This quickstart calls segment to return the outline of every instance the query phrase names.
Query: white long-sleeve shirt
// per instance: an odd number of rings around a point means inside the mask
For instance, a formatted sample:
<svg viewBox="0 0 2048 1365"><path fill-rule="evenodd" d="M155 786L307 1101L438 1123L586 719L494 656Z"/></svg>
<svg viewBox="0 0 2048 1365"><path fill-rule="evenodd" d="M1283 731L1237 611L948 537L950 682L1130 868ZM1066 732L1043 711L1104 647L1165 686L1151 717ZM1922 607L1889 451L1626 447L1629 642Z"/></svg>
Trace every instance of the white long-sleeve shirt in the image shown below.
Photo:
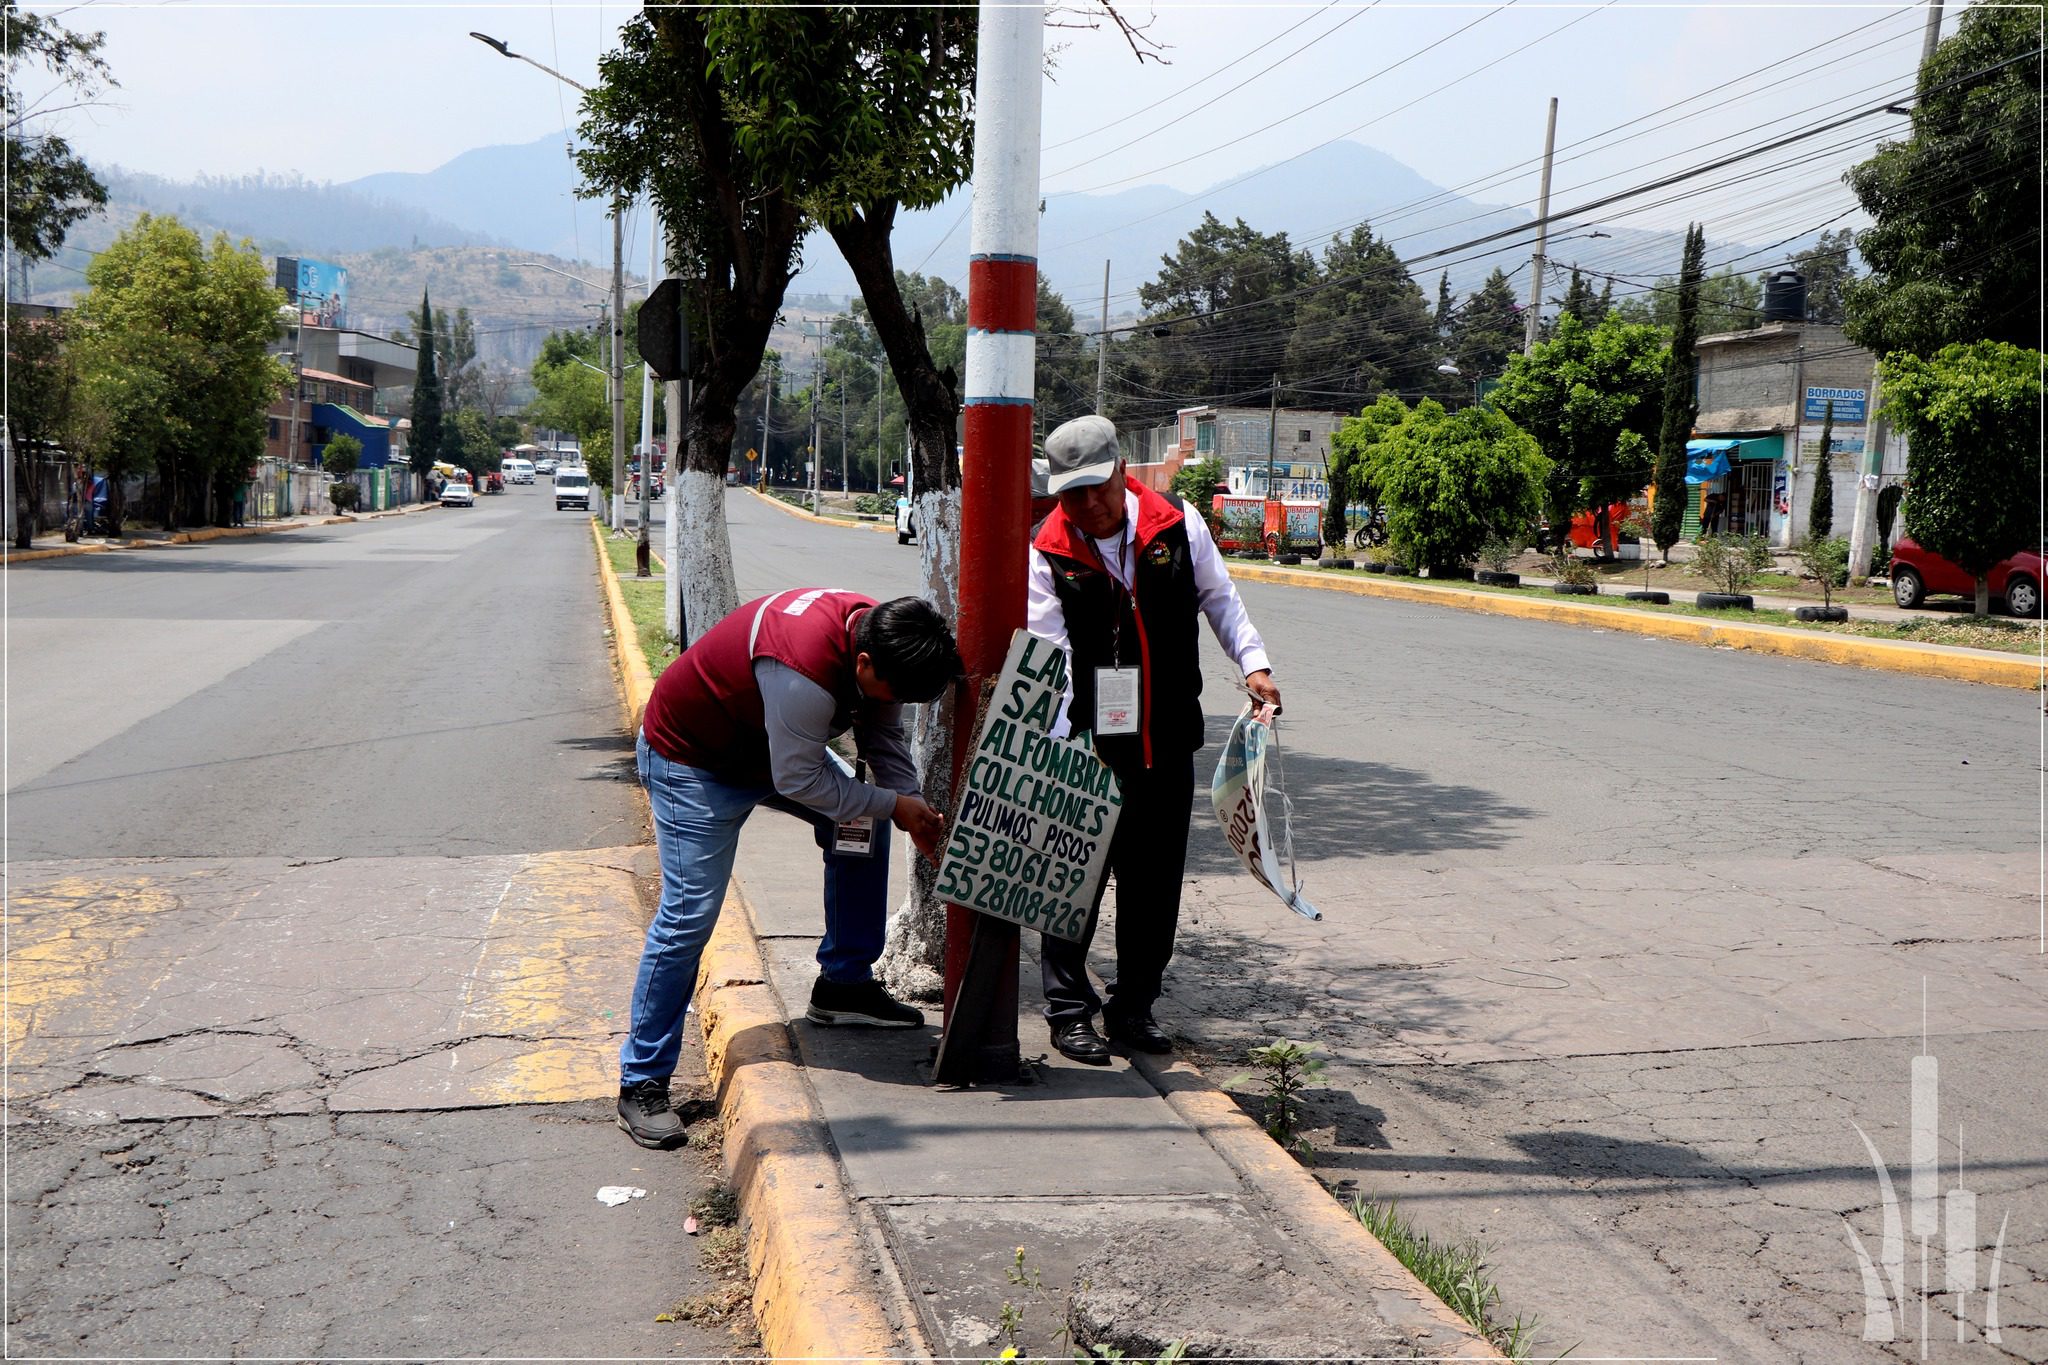
<svg viewBox="0 0 2048 1365"><path fill-rule="evenodd" d="M1271 668L1261 636L1250 620L1209 529L1197 509L1189 505L1183 518L1199 605L1221 647L1245 676ZM1034 546L1031 550L1027 587L1027 630L1066 651L1071 666L1072 658L1063 608L1054 586L1054 571L1048 558ZM1093 541L1102 563L1128 591L1135 557L1135 530L1139 506L1138 494L1126 486L1124 524L1118 535ZM1053 734L1061 738L1070 733L1068 710L1072 697L1071 669Z"/></svg>

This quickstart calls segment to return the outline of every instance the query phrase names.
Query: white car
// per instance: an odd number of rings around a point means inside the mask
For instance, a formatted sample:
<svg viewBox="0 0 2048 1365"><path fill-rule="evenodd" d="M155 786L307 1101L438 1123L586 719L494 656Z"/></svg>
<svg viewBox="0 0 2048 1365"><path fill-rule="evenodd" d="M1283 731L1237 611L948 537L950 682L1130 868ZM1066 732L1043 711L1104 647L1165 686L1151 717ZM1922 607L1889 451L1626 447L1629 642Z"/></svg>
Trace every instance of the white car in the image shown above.
<svg viewBox="0 0 2048 1365"><path fill-rule="evenodd" d="M536 474L552 476L558 468L558 461L545 457L534 462L534 470Z"/></svg>
<svg viewBox="0 0 2048 1365"><path fill-rule="evenodd" d="M532 463L521 458L509 458L502 461L502 469L508 483L530 485L535 482L536 466Z"/></svg>
<svg viewBox="0 0 2048 1365"><path fill-rule="evenodd" d="M443 486L439 500L442 506L458 506L473 507L475 502L475 495L472 485L460 480L450 479Z"/></svg>
<svg viewBox="0 0 2048 1365"><path fill-rule="evenodd" d="M558 511L571 506L576 506L588 511L590 507L590 482L587 468L580 466L564 466L557 470L554 477L554 488L556 507Z"/></svg>

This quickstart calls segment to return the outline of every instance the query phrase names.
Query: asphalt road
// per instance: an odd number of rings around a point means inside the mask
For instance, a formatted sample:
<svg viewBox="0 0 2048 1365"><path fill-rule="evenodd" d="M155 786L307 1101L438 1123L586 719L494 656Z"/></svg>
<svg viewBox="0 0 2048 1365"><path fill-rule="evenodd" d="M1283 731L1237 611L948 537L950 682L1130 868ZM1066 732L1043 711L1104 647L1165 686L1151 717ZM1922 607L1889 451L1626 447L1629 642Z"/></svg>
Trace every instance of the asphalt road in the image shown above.
<svg viewBox="0 0 2048 1365"><path fill-rule="evenodd" d="M720 1176L713 1151L644 1152L613 1127L617 1050L646 913L648 832L612 675L588 517L554 510L546 482L454 509L188 546L45 561L6 571L8 779L8 1217L6 1355L196 1358L720 1356L737 1348L724 1323L658 1320L729 1285L703 1264L682 1220ZM616 1208L595 1198L609 1184L644 1191ZM694 1049L677 1077L682 1095L704 1074Z"/></svg>
<svg viewBox="0 0 2048 1365"><path fill-rule="evenodd" d="M10 852L14 859L118 855L303 857L489 853L631 844L639 829L618 734L619 707L605 668L588 521L573 512L555 513L544 481L456 509L185 547L54 560L10 571L8 592Z"/></svg>
<svg viewBox="0 0 2048 1365"><path fill-rule="evenodd" d="M2048 1359L2048 1100L2040 1079L2048 1026L2041 930L2041 701L2038 696L1309 590L1246 583L1241 594L1266 637L1288 705L1281 736L1302 878L1325 921L1299 921L1234 867L1198 796L1181 941L1160 1018L1218 1078L1243 1072L1245 1049L1281 1036L1317 1043L1330 1062L1326 1088L1309 1095L1318 1172L1344 1193L1392 1200L1432 1235L1482 1242L1504 1317L1535 1321L1538 1347L1582 1359L1684 1357L1747 1361ZM797 584L850 586L881 595L918 590L918 552L875 532L813 525L737 493L727 498L742 598ZM1938 1205L1909 1206L1899 1274L1885 1267L1883 1195L1864 1133L1908 1202L1911 1076L1922 1048L1938 1072L1939 1179L1919 1192L1975 1191L1961 1346ZM1204 656L1212 740L1235 709L1226 665L1211 641ZM1878 1267L1882 1310L1870 1316L1850 1228ZM1987 1340L1989 1267L2000 1235L1998 1343Z"/></svg>

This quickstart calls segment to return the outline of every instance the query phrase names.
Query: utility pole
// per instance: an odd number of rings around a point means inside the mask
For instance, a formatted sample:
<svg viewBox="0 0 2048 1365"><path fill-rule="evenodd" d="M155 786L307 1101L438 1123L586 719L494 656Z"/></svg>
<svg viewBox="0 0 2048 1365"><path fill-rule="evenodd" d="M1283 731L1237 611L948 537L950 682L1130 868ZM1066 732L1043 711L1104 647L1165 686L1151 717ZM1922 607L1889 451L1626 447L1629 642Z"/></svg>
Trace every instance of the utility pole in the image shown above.
<svg viewBox="0 0 2048 1365"><path fill-rule="evenodd" d="M613 528L617 530L623 528L623 478L625 441L625 413L623 383L623 335L624 323L622 195L615 194L612 208L611 369L613 508ZM645 565L648 546L643 522L638 558Z"/></svg>
<svg viewBox="0 0 2048 1365"><path fill-rule="evenodd" d="M971 751L980 686L1000 673L1014 631L1024 625L1033 424L1043 48L1043 16L1038 8L985 5L979 9L969 281L958 595L958 645L968 675L954 715L953 753L956 790L962 759ZM936 1083L1014 1079L1021 1066L1017 1032L1019 935L1016 925L952 904L946 909L945 1028L933 1068Z"/></svg>
<svg viewBox="0 0 2048 1365"><path fill-rule="evenodd" d="M852 492L850 483L847 447L847 420L845 376L842 374L840 383L841 415L840 425L842 466L842 495L850 498Z"/></svg>
<svg viewBox="0 0 2048 1365"><path fill-rule="evenodd" d="M764 486L768 476L769 462L769 446L770 416L774 399L775 369L770 367L765 378L765 392L763 402L761 427L762 432L759 450Z"/></svg>
<svg viewBox="0 0 2048 1365"><path fill-rule="evenodd" d="M1107 347L1109 343L1108 320L1110 261L1105 260L1100 329L1098 333L1098 368L1095 411L1100 416L1103 412L1105 400Z"/></svg>
<svg viewBox="0 0 2048 1365"><path fill-rule="evenodd" d="M1536 245L1532 261L1532 274L1529 309L1525 321L1525 354L1531 350L1538 340L1546 261L1547 236L1558 99L1552 96L1549 106L1543 165L1541 176Z"/></svg>
<svg viewBox="0 0 2048 1365"><path fill-rule="evenodd" d="M1279 390L1279 381L1276 373L1273 377L1269 408L1269 448L1265 494L1267 502L1276 500L1275 487L1277 443L1277 402Z"/></svg>
<svg viewBox="0 0 2048 1365"><path fill-rule="evenodd" d="M1928 0L1926 25L1924 30L1921 63L1922 68L1933 57L1938 46L1943 13L1943 0Z"/></svg>
<svg viewBox="0 0 2048 1365"><path fill-rule="evenodd" d="M820 381L822 372L822 336L820 331L814 329L813 336L815 348L810 409L811 416L809 457L811 492L811 510L815 516L821 511L821 458L819 432Z"/></svg>

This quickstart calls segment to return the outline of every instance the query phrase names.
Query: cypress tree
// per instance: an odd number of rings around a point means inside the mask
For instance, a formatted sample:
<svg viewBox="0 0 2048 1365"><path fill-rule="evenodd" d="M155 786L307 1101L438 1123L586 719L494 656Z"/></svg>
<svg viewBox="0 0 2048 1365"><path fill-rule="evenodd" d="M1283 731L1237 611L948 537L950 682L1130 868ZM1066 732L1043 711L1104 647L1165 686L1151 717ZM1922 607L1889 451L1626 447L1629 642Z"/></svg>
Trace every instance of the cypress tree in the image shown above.
<svg viewBox="0 0 2048 1365"><path fill-rule="evenodd" d="M440 458L442 431L442 397L436 362L436 334L427 291L423 289L420 324L416 337L418 356L412 406L412 431L409 463L414 473L424 476Z"/></svg>
<svg viewBox="0 0 2048 1365"><path fill-rule="evenodd" d="M1697 416L1697 397L1693 373L1695 344L1698 336L1700 285L1703 275L1704 235L1702 225L1691 224L1686 237L1680 275L1676 322L1666 369L1662 421L1657 449L1656 488L1652 535L1661 555L1668 561L1671 548L1680 539L1686 502L1687 443Z"/></svg>
<svg viewBox="0 0 2048 1365"><path fill-rule="evenodd" d="M1808 536L1813 541L1823 540L1832 534L1832 497L1831 452L1833 419L1831 399L1826 404L1816 472L1816 481L1809 514Z"/></svg>

